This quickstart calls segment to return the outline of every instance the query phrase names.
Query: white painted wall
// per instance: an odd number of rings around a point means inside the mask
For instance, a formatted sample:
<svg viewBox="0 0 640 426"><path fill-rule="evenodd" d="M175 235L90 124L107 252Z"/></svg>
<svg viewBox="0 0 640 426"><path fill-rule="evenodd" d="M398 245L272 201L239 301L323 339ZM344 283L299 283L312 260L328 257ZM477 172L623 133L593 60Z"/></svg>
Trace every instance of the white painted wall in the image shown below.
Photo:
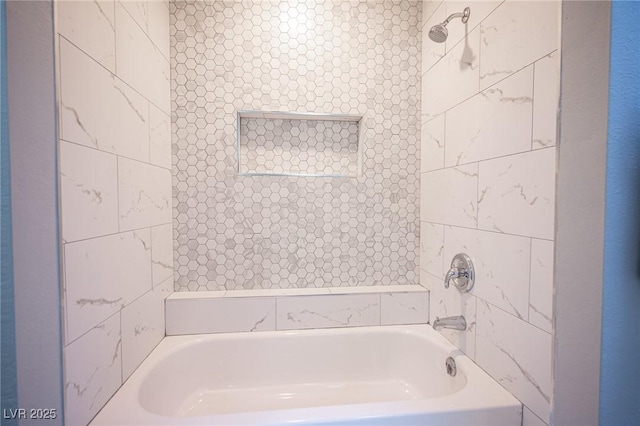
<svg viewBox="0 0 640 426"><path fill-rule="evenodd" d="M562 81L558 163L556 254L554 313L554 384L553 423L559 425L598 425L602 293L607 131L610 22L610 2L583 2L565 1L562 7Z"/></svg>
<svg viewBox="0 0 640 426"><path fill-rule="evenodd" d="M62 372L60 290L56 147L55 102L52 5L51 1L17 2L6 2L7 64L13 233L17 375L18 381L18 403L20 408L42 408L57 410L56 420L21 419L19 425L62 425Z"/></svg>

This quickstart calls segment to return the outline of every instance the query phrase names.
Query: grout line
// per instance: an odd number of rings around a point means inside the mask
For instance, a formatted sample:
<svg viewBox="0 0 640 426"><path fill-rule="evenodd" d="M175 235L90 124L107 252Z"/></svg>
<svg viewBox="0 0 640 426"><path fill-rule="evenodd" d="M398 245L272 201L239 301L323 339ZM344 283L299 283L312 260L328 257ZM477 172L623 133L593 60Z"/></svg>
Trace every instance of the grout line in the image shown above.
<svg viewBox="0 0 640 426"><path fill-rule="evenodd" d="M142 227L126 230L124 230L112 233L105 234L72 241L65 241L64 244L74 244L79 242L83 242L107 237L114 236L126 233L139 231L153 227L167 225L172 225L172 222L168 222L166 223L147 225Z"/></svg>
<svg viewBox="0 0 640 426"><path fill-rule="evenodd" d="M522 238L532 238L544 241L554 242L554 239L548 239L535 236L501 232L485 229L479 228L475 228L454 224L443 223L431 221L422 221L420 222L428 223L436 225L442 225L446 227L454 227L471 230L484 232L488 232L501 235L508 236L512 236Z"/></svg>
<svg viewBox="0 0 640 426"><path fill-rule="evenodd" d="M532 105L531 116L531 133L530 142L531 150L534 150L533 144L534 132L534 120L535 116L534 114L536 102L535 104L535 92L536 70L536 62L532 66L532 83L531 81L532 87L531 96L532 100L531 105Z"/></svg>
<svg viewBox="0 0 640 426"><path fill-rule="evenodd" d="M480 172L480 162L475 163L477 167L476 176L477 176L476 181L476 229L479 228L480 206L479 201L480 203L480 177L481 179Z"/></svg>
<svg viewBox="0 0 640 426"><path fill-rule="evenodd" d="M63 142L71 144L96 151L100 153L108 154L132 161L138 162L147 165L155 167L172 172L173 170L156 164L150 163L137 159L126 156L113 152L102 150L92 146L85 145L81 143L76 142L61 138L59 138L60 142Z"/></svg>
<svg viewBox="0 0 640 426"><path fill-rule="evenodd" d="M533 257L533 238L530 238L529 245L529 272L527 276L528 280L528 286L526 318L527 322L531 321L530 320L530 314L531 308L530 310L531 300L531 281Z"/></svg>
<svg viewBox="0 0 640 426"><path fill-rule="evenodd" d="M124 347L123 329L122 324L122 307L118 312L119 314L120 325L119 329L120 339L120 370L121 378L120 387L124 382L124 361L123 363Z"/></svg>
<svg viewBox="0 0 640 426"><path fill-rule="evenodd" d="M71 45L81 52L96 64L105 70L111 75L137 94L141 97L145 99L167 115L171 116L171 112L167 112L162 108L157 105L138 90L125 81L117 75L117 73L111 71L74 43L61 34L59 34L60 38L64 40Z"/></svg>
<svg viewBox="0 0 640 426"><path fill-rule="evenodd" d="M120 179L119 174L120 164L120 160L116 154L116 199L117 211L118 233L122 232L121 231L121 220L120 199Z"/></svg>
<svg viewBox="0 0 640 426"><path fill-rule="evenodd" d="M479 160L471 161L467 163L460 164L451 166L447 166L443 168L428 170L420 173L421 175L433 172L441 171L445 170L449 170L464 166L489 162L494 160L507 158L510 157L529 154L529 153L542 151L546 149L554 149L557 147L555 145L533 150L526 150L503 155Z"/></svg>
<svg viewBox="0 0 640 426"><path fill-rule="evenodd" d="M113 27L114 52L114 70L112 74L117 77L118 73L118 69L117 40L117 28L118 30L117 19L115 1L112 2L113 8L113 20L114 18ZM82 52L89 56L86 52ZM78 46L75 47L81 50ZM106 70L110 72L107 68L105 67Z"/></svg>
<svg viewBox="0 0 640 426"><path fill-rule="evenodd" d="M421 117L428 116L427 122L428 122L434 119L438 116L455 108L459 106L475 96L476 96L488 90L501 83L505 80L522 71L528 67L532 65L557 51L559 49L554 49L554 50L545 54L531 62L512 72L501 79L484 88L480 89L476 92L472 92L470 95L463 99L459 102L446 109L439 112L433 116L429 114L425 114L421 112ZM424 77L426 73L421 76Z"/></svg>

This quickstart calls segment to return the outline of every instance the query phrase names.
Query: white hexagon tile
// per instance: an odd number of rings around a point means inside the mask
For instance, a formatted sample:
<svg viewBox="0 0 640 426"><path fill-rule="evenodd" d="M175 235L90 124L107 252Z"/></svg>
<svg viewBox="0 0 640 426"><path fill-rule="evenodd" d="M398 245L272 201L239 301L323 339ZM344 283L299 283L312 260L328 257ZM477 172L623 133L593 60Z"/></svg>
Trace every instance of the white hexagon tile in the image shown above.
<svg viewBox="0 0 640 426"><path fill-rule="evenodd" d="M173 196L176 291L418 284L419 230L419 167L421 40L421 0L338 1L320 0L252 1L171 1L172 135L174 192ZM352 177L239 176L236 113L243 110L361 115L362 172L358 175L353 128L346 127L343 137L334 139L336 123L323 122L322 144L318 145L319 128L303 122L256 123L266 128L272 125L273 140L259 140L246 157L246 170L267 168L298 173L344 174Z"/></svg>

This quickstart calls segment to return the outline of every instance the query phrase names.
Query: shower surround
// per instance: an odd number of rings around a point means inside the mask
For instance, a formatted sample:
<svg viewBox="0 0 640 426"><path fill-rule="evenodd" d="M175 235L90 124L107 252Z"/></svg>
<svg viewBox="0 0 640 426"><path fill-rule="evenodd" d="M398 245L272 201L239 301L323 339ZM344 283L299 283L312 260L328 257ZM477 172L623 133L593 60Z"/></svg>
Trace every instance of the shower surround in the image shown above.
<svg viewBox="0 0 640 426"><path fill-rule="evenodd" d="M418 284L419 275L419 166L421 39L421 1L271 1L171 1L172 126L175 290L182 291ZM238 110L284 111L362 115L363 173L357 177L238 176L235 115ZM291 131L273 127L276 135ZM276 164L289 160L274 158Z"/></svg>
<svg viewBox="0 0 640 426"><path fill-rule="evenodd" d="M60 213L63 265L65 425L86 425L165 335L164 299L173 291L172 250L169 51L169 6L161 1L132 2L100 1L55 1L57 82L59 121Z"/></svg>
<svg viewBox="0 0 640 426"><path fill-rule="evenodd" d="M453 20L447 27L449 34L446 43L438 44L427 39L428 28L444 21L448 15L462 11L466 3L446 0L425 3L423 37L421 204L421 284L430 290L430 313L432 322L436 316L464 315L469 326L466 332L443 330L446 336L525 405L523 426L538 426L550 422L552 393L552 316L556 143L556 120L559 80L558 51L559 1L504 1L470 2L471 14L467 26ZM442 278L454 255L461 252L470 254L477 272L476 283L471 293L461 294L452 288L444 289Z"/></svg>

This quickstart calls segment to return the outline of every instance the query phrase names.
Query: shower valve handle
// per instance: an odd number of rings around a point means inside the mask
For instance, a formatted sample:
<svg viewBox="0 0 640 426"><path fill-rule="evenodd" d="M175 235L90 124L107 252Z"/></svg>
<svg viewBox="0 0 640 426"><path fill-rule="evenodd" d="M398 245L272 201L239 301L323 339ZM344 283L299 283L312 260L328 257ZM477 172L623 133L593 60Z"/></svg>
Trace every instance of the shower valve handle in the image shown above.
<svg viewBox="0 0 640 426"><path fill-rule="evenodd" d="M444 279L445 288L449 288L451 282L461 293L469 292L474 284L475 274L473 265L469 256L463 253L455 255L451 263L451 267L445 276Z"/></svg>

